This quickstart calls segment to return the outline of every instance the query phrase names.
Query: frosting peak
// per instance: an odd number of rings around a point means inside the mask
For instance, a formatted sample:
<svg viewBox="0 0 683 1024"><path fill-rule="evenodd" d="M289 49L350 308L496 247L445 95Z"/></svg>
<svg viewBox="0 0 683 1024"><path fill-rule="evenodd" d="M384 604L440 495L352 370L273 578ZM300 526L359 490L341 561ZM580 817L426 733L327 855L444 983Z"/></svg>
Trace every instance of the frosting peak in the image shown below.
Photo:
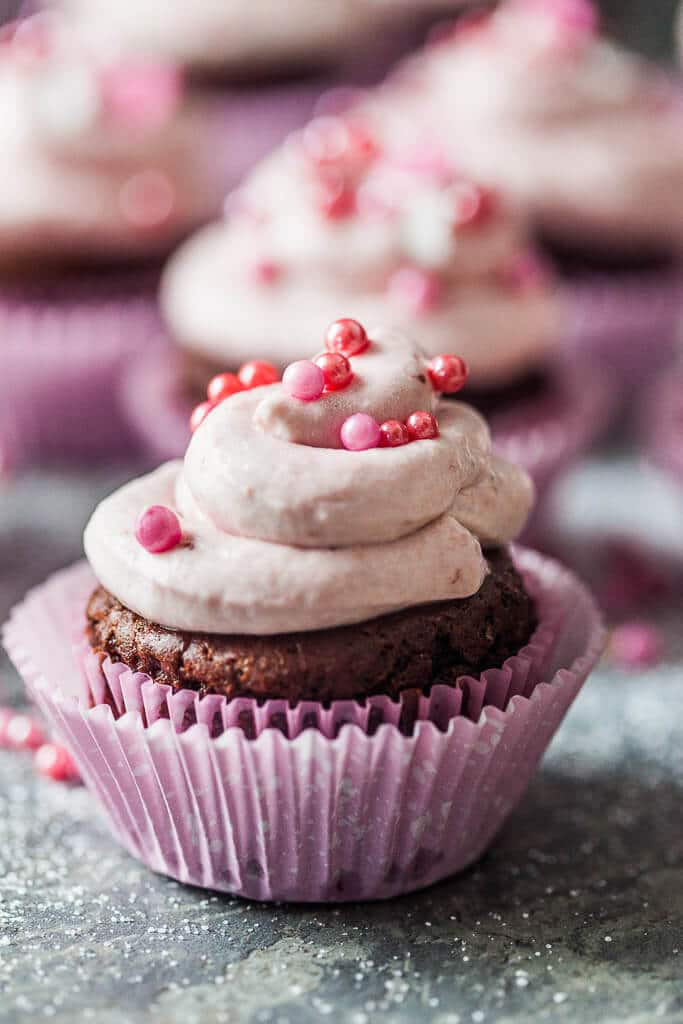
<svg viewBox="0 0 683 1024"><path fill-rule="evenodd" d="M438 406L424 357L418 346L401 335L380 329L370 332L370 347L350 359L355 379L343 391L323 394L318 401L305 402L288 394L280 383L227 397L208 414L194 434L183 464L171 463L107 499L94 513L85 535L86 551L100 582L137 613L168 627L222 633L274 633L317 629L360 621L407 606L468 596L479 588L487 570L480 544L504 544L515 537L524 524L532 499L532 486L525 473L493 456L486 422L470 407L453 401ZM342 423L360 412L377 419L409 421L413 412L433 410L438 414L438 433L429 439L364 451L345 451L340 440ZM134 539L134 527L138 514L148 505L165 505L178 514L186 543L162 554L153 554Z"/></svg>

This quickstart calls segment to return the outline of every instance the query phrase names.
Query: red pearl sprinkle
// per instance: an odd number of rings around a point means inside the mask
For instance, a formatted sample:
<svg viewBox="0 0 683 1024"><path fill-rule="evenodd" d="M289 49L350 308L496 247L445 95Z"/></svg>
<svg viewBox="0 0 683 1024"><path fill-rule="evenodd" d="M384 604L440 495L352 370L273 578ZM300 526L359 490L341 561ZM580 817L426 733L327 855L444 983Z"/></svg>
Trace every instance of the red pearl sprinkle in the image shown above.
<svg viewBox="0 0 683 1024"><path fill-rule="evenodd" d="M258 284L265 285L272 285L279 279L282 273L282 267L273 261L267 260L261 260L254 265L252 269L252 274L253 278Z"/></svg>
<svg viewBox="0 0 683 1024"><path fill-rule="evenodd" d="M453 225L455 229L467 227L478 226L489 221L495 210L496 202L494 193L472 183L462 182L455 186L454 192L455 196Z"/></svg>
<svg viewBox="0 0 683 1024"><path fill-rule="evenodd" d="M278 372L273 365L265 361L259 360L253 360L244 364L238 371L238 378L243 388L248 389L270 385L279 381L279 377Z"/></svg>
<svg viewBox="0 0 683 1024"><path fill-rule="evenodd" d="M349 318L342 318L333 322L328 328L325 335L325 346L328 352L338 352L349 358L360 354L369 346L369 340L365 328L356 320Z"/></svg>
<svg viewBox="0 0 683 1024"><path fill-rule="evenodd" d="M353 378L353 371L347 357L340 352L323 352L315 358L314 362L323 372L325 389L329 391L338 391L346 388Z"/></svg>
<svg viewBox="0 0 683 1024"><path fill-rule="evenodd" d="M196 406L191 415L189 423L191 432L194 433L197 429L204 421L209 413L214 407L214 403L209 401L205 401Z"/></svg>
<svg viewBox="0 0 683 1024"><path fill-rule="evenodd" d="M343 179L329 179L322 182L318 202L320 211L324 217L330 220L338 220L345 219L353 215L356 210L356 197L355 190Z"/></svg>
<svg viewBox="0 0 683 1024"><path fill-rule="evenodd" d="M153 505L143 510L138 517L135 528L135 536L140 545L153 554L159 554L164 553L178 546L182 539L182 531L179 519L174 511L163 505Z"/></svg>
<svg viewBox="0 0 683 1024"><path fill-rule="evenodd" d="M207 388L207 395L209 403L213 405L220 403L238 392L244 390L243 385L236 374L226 372L213 377Z"/></svg>
<svg viewBox="0 0 683 1024"><path fill-rule="evenodd" d="M35 750L44 743L44 735L42 729L35 721L25 714L14 714L6 724L5 735L7 745L17 750Z"/></svg>
<svg viewBox="0 0 683 1024"><path fill-rule="evenodd" d="M456 355L448 354L443 354L433 358L428 364L428 373L432 386L436 391L448 394L452 394L461 390L467 380L468 370L465 361Z"/></svg>
<svg viewBox="0 0 683 1024"><path fill-rule="evenodd" d="M410 437L408 430L405 424L395 419L383 422L380 426L380 432L381 436L380 443L380 447L397 447L409 443Z"/></svg>
<svg viewBox="0 0 683 1024"><path fill-rule="evenodd" d="M392 274L388 283L388 290L390 297L400 303L414 314L423 315L428 313L435 308L441 298L441 283L437 274L425 270L419 267L407 266L399 269Z"/></svg>
<svg viewBox="0 0 683 1024"><path fill-rule="evenodd" d="M79 773L69 753L64 747L51 743L41 745L35 754L34 765L38 773L55 781L65 782L78 780Z"/></svg>
<svg viewBox="0 0 683 1024"><path fill-rule="evenodd" d="M411 440L419 440L432 439L439 436L439 432L437 420L430 412L421 410L411 414L406 421L406 427Z"/></svg>

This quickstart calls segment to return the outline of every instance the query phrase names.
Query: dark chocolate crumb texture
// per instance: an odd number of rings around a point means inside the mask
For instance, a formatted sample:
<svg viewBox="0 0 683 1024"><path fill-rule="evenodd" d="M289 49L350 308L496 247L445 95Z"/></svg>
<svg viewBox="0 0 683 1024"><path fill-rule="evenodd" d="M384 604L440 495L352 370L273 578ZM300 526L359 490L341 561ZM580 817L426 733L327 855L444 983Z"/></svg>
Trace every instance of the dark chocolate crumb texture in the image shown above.
<svg viewBox="0 0 683 1024"><path fill-rule="evenodd" d="M382 693L395 698L406 689L428 690L434 684L452 684L462 675L478 676L486 669L500 665L529 641L536 623L534 606L507 552L500 551L488 553L489 573L479 591L471 597L413 608L355 625L323 630L266 636L223 636L171 630L155 625L126 608L101 586L94 591L87 606L87 632L92 649L176 689L191 689L203 694L220 694L230 698L248 696L260 699L281 698L293 703L303 700L330 701Z"/></svg>

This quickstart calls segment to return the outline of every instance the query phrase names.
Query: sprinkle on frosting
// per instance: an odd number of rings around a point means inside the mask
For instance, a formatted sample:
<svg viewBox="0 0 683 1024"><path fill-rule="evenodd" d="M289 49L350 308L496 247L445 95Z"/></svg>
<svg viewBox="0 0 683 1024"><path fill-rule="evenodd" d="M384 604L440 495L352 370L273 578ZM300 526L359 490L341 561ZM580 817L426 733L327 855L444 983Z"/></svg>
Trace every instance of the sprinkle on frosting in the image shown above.
<svg viewBox="0 0 683 1024"><path fill-rule="evenodd" d="M207 399L195 407L190 417L189 426L193 434L214 408L229 398L241 391L248 390L273 384L279 380L278 372L270 363L260 360L252 360L242 365L237 375L227 372L214 376L209 383L207 389Z"/></svg>
<svg viewBox="0 0 683 1024"><path fill-rule="evenodd" d="M356 320L349 318L343 318L333 322L326 331L325 338L325 346L328 351L340 353L348 358L359 354L365 351L369 344L368 336L364 327Z"/></svg>
<svg viewBox="0 0 683 1024"><path fill-rule="evenodd" d="M325 386L325 376L323 371L315 362L308 360L298 360L288 365L284 371L282 379L283 388L291 397L301 401L315 401L322 396Z"/></svg>
<svg viewBox="0 0 683 1024"><path fill-rule="evenodd" d="M433 387L436 391L448 394L455 394L463 388L467 380L468 372L465 362L461 357L451 354L442 354L431 359L428 364L428 374Z"/></svg>
<svg viewBox="0 0 683 1024"><path fill-rule="evenodd" d="M475 411L458 402L444 403L435 422L438 398L430 382L423 350L403 335L377 328L371 331L372 343L354 363L354 380L344 391L328 393L316 402L294 402L281 385L242 391L216 406L192 439L183 462L174 462L118 491L98 506L85 533L86 553L101 584L133 611L167 627L218 633L265 634L317 629L363 621L404 607L471 596L481 585L488 569L481 545L501 545L514 538L524 524L533 496L527 474L493 455L488 427ZM153 559L134 537L131 526L142 507L160 506L176 515L192 538L192 548L178 546ZM420 439L420 443L386 443L403 439L402 425Z"/></svg>
<svg viewBox="0 0 683 1024"><path fill-rule="evenodd" d="M182 530L178 516L173 510L161 505L153 505L143 510L138 517L135 527L135 536L139 544L147 551L153 554L159 554L167 552L178 546L182 539Z"/></svg>

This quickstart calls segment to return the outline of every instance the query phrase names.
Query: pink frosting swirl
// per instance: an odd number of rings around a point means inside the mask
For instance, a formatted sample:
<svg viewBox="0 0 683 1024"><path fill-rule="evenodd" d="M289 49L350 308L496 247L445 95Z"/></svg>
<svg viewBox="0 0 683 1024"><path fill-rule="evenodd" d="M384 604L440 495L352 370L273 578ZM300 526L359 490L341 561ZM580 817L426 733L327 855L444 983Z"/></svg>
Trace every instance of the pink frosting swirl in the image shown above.
<svg viewBox="0 0 683 1024"><path fill-rule="evenodd" d="M265 634L318 629L362 621L412 605L468 597L479 589L488 569L481 545L501 545L513 539L524 525L532 500L532 485L523 471L493 456L487 424L471 407L451 401L438 407L420 348L396 332L374 330L369 350L351 359L354 382L342 392L325 394L315 403L290 398L280 383L235 395L215 408L195 433L183 463L173 462L119 490L97 508L85 532L85 548L98 580L123 603L150 620L169 627L206 632ZM339 439L340 425L348 415L362 411L378 419L405 419L415 410L437 409L440 436L396 447L357 452L342 449ZM164 555L151 554L134 539L135 518L147 505L167 505L178 513L186 542Z"/></svg>

